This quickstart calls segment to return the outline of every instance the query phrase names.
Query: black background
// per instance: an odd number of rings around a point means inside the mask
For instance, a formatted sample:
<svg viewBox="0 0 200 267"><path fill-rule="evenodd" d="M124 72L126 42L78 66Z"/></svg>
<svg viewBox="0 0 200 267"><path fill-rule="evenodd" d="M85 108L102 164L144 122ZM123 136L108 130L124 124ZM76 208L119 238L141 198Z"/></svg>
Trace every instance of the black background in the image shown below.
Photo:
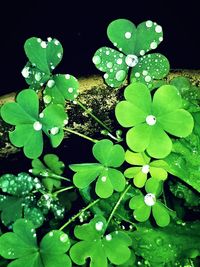
<svg viewBox="0 0 200 267"><path fill-rule="evenodd" d="M141 22L149 19L155 21L163 27L164 35L164 41L159 46L157 50L167 56L171 64L171 68L179 68L196 69L200 68L199 58L200 14L200 9L198 6L198 1L188 1L186 2L173 0L173 2L165 1L160 2L139 0L139 1L94 1L90 3L86 1L37 1L39 0L31 1L8 1L0 3L0 51L1 55L0 72L0 94L8 93L26 88L26 83L21 75L21 71L27 60L23 50L23 45L26 39L33 36L39 37L45 39L50 36L58 39L62 44L64 48L64 56L62 61L55 71L58 73L69 73L78 77L85 75L95 74L100 73L93 64L91 59L96 50L102 46L108 46L113 47L107 38L106 31L108 25L113 19L124 18L129 19L137 25Z"/></svg>

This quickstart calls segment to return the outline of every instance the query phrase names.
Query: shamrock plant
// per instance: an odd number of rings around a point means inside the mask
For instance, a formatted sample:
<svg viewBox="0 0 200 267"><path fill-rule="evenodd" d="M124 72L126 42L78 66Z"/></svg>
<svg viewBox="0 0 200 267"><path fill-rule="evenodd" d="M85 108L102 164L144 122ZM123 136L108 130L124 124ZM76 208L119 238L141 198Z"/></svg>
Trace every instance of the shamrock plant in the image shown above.
<svg viewBox="0 0 200 267"><path fill-rule="evenodd" d="M180 137L186 137L192 132L194 124L192 115L187 111L182 108L182 99L176 87L169 85L164 85L155 91L152 101L150 92L146 85L139 83L131 83L125 90L124 95L126 100L118 103L116 107L116 116L119 123L124 127L132 127L127 133L126 140L129 147L136 152L142 152L146 150L151 157L158 158L164 158L172 151L172 143L171 138L166 134L168 133Z"/></svg>
<svg viewBox="0 0 200 267"><path fill-rule="evenodd" d="M2 235L0 241L0 247L1 255L5 258L15 260L7 266L16 266L21 267L25 266L46 267L56 266L60 267L65 266L67 267L72 266L69 257L65 253L70 248L70 242L67 234L61 231L57 230L52 231L45 235L38 246L37 241L37 235L34 228L34 225L28 221L23 219L21 219L14 223L13 228L13 232Z"/></svg>
<svg viewBox="0 0 200 267"><path fill-rule="evenodd" d="M124 157L125 153L121 145L114 145L110 140L104 139L95 144L93 147L93 155L100 163L73 164L68 167L77 173L73 177L73 179L75 186L82 189L85 188L98 177L96 184L95 191L97 195L103 198L106 198L111 196L114 190L120 192L124 190L125 184L125 179L121 171L117 170L116 168L121 166L124 161Z"/></svg>
<svg viewBox="0 0 200 267"><path fill-rule="evenodd" d="M153 216L157 224L158 225L162 227L167 226L170 222L170 216L167 208L158 200L157 199L160 195L162 191L162 183L156 179L155 178L151 178L146 182L145 189L147 193L145 196L141 193L141 194L135 196L131 199L129 204L130 208L134 210L134 218L139 221L142 222L146 221L149 217L152 210L152 212Z"/></svg>
<svg viewBox="0 0 200 267"><path fill-rule="evenodd" d="M85 263L87 258L90 258L90 266L99 267L101 266L104 267L108 266L108 260L115 265L119 265L124 263L130 258L131 252L129 247L132 243L131 239L125 232L117 231L104 235L106 228L106 220L102 217L98 216L91 220L89 224L84 224L80 226L76 226L74 230L75 237L81 240L71 247L70 251L70 255L72 259L76 264L81 265Z"/></svg>
<svg viewBox="0 0 200 267"><path fill-rule="evenodd" d="M200 168L200 89L184 77L165 78L169 71L169 63L166 57L158 53L151 53L163 40L162 26L150 20L143 22L136 27L130 20L119 19L110 23L107 30L108 38L120 51L107 47L98 48L92 59L98 69L104 72L105 82L111 87L119 87L117 103L111 115L115 121L113 129L100 119L80 101L78 80L70 74L55 73L55 67L60 63L63 56L63 47L57 39L47 38L46 42L39 38L31 37L25 43L24 48L28 61L21 72L29 87L17 93L15 101L3 104L0 111L2 119L10 125L8 136L11 143L15 146L23 149L25 156L33 161L26 164L21 164L21 154L13 162L13 157L6 158L7 163L11 168L14 162L16 168L7 173L2 163L0 181L0 267L69 267L73 266L108 267L120 266L125 267L141 266L154 267L176 266L181 267L199 267L199 233L200 228L199 219ZM79 118L79 110L76 105L100 125L101 129L92 137L76 130L76 122L67 114L75 110ZM91 154L87 149L80 148L80 143L67 135L70 146L64 144L62 149L51 152L44 145L49 138L53 148L57 148L65 137L64 132L70 133L93 143ZM94 157L94 163L90 158L88 154ZM118 130L117 122L122 127ZM74 155L78 160L74 162ZM62 156L56 154L63 152Z"/></svg>
<svg viewBox="0 0 200 267"><path fill-rule="evenodd" d="M149 172L152 177L153 177L159 180L166 180L168 175L167 171L165 169L166 166L169 166L162 160L155 160L151 162L150 163L151 158L149 157L144 153L134 153L129 150L127 150L125 156L125 160L130 164L134 165L138 165L139 166L127 168L124 173L124 175L128 178L134 178L134 184L135 186L140 188L144 186L147 180L147 176Z"/></svg>
<svg viewBox="0 0 200 267"><path fill-rule="evenodd" d="M130 68L132 68L130 76L132 82L137 81L145 83L150 88L154 86L154 81L164 78L169 73L169 63L166 57L158 53L155 53L144 55L151 50L156 49L159 44L163 41L163 34L162 27L156 23L149 20L140 24L136 27L131 21L124 19L119 19L110 23L107 30L108 39L120 50L118 51L107 47L103 47L97 50L93 58L93 62L99 70L106 72L104 76L106 83L112 87L119 87L125 80L128 74Z"/></svg>
<svg viewBox="0 0 200 267"><path fill-rule="evenodd" d="M37 95L34 91L30 89L26 89L21 91L18 95L15 102L10 103L6 103L1 109L1 116L6 122L15 126L15 130L9 133L10 140L15 146L24 148L24 152L27 157L32 158L36 158L40 156L43 150L43 131L50 139L51 143L53 147L57 147L61 142L64 136L63 127L66 123L68 118L62 106L52 104L47 107L39 114L39 100Z"/></svg>

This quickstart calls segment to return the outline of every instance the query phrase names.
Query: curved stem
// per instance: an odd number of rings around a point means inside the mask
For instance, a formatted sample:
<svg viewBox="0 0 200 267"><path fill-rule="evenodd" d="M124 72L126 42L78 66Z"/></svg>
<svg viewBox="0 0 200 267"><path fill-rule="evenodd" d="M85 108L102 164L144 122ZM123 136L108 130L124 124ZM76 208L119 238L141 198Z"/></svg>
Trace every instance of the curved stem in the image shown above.
<svg viewBox="0 0 200 267"><path fill-rule="evenodd" d="M84 109L87 113L88 114L97 122L102 126L108 131L111 132L112 130L108 127L99 119L91 112L81 103L81 101L76 100L79 106Z"/></svg>
<svg viewBox="0 0 200 267"><path fill-rule="evenodd" d="M128 191L131 187L131 185L128 185L127 187L121 195L119 199L115 205L107 221L107 226L108 226L111 220L114 215L114 214L121 202L124 197Z"/></svg>
<svg viewBox="0 0 200 267"><path fill-rule="evenodd" d="M53 195L56 195L63 192L76 188L74 186L70 186L70 187L63 188L57 191L53 192Z"/></svg>
<svg viewBox="0 0 200 267"><path fill-rule="evenodd" d="M87 206L81 210L75 215L68 220L64 225L59 228L60 231L61 229L61 231L71 223L77 218L79 217L81 213L87 210L100 201L100 199L98 199L94 201Z"/></svg>
<svg viewBox="0 0 200 267"><path fill-rule="evenodd" d="M54 174L50 174L49 177L50 179L61 180L59 179L64 180L70 182L71 182L71 180L62 176Z"/></svg>
<svg viewBox="0 0 200 267"><path fill-rule="evenodd" d="M65 130L67 132L72 133L83 138L88 140L94 143L97 143L99 141L94 139L93 139L85 135L75 131L69 128L65 127L62 129Z"/></svg>

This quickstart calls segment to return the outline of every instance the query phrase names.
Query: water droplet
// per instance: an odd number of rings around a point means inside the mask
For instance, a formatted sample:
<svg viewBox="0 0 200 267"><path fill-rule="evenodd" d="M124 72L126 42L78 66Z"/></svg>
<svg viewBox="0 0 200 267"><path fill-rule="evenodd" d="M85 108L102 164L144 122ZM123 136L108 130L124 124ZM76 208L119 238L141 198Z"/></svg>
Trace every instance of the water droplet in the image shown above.
<svg viewBox="0 0 200 267"><path fill-rule="evenodd" d="M97 231L101 231L103 228L103 223L104 222L100 221L96 223L95 226L95 227Z"/></svg>
<svg viewBox="0 0 200 267"><path fill-rule="evenodd" d="M39 72L34 75L36 76L34 76L36 81L40 81L42 77L41 73Z"/></svg>
<svg viewBox="0 0 200 267"><path fill-rule="evenodd" d="M58 127L54 127L50 129L50 133L53 135L55 135L59 132L59 128Z"/></svg>
<svg viewBox="0 0 200 267"><path fill-rule="evenodd" d="M41 38L37 38L37 42L40 43L41 43L42 39L41 41Z"/></svg>
<svg viewBox="0 0 200 267"><path fill-rule="evenodd" d="M104 182L108 179L107 178L106 176L102 176L101 179L102 182Z"/></svg>
<svg viewBox="0 0 200 267"><path fill-rule="evenodd" d="M115 46L117 46L117 43L115 42L112 44Z"/></svg>
<svg viewBox="0 0 200 267"><path fill-rule="evenodd" d="M119 70L116 74L115 76L118 82L119 80L120 82L124 80L126 76L126 72L123 70Z"/></svg>
<svg viewBox="0 0 200 267"><path fill-rule="evenodd" d="M145 195L144 200L145 204L148 206L153 206L156 202L156 198L154 194L150 193L149 193Z"/></svg>
<svg viewBox="0 0 200 267"><path fill-rule="evenodd" d="M92 58L93 63L96 65L100 64L101 63L101 59L100 56L96 55Z"/></svg>
<svg viewBox="0 0 200 267"><path fill-rule="evenodd" d="M151 20L147 20L149 21L146 21L146 27L150 28L151 26L152 28L153 22Z"/></svg>
<svg viewBox="0 0 200 267"><path fill-rule="evenodd" d="M136 66L138 62L138 57L135 55L127 55L126 59L125 60L125 61L127 65L127 66L132 67Z"/></svg>
<svg viewBox="0 0 200 267"><path fill-rule="evenodd" d="M142 56L145 54L145 50L141 50L140 53L141 57Z"/></svg>
<svg viewBox="0 0 200 267"><path fill-rule="evenodd" d="M39 131L42 129L42 125L39 121L35 121L37 122L34 122L33 126L34 130Z"/></svg>
<svg viewBox="0 0 200 267"><path fill-rule="evenodd" d="M62 53L58 53L57 56L59 58L63 57L62 56Z"/></svg>
<svg viewBox="0 0 200 267"><path fill-rule="evenodd" d="M104 79L108 79L109 76L106 72L104 75Z"/></svg>
<svg viewBox="0 0 200 267"><path fill-rule="evenodd" d="M112 238L111 234L106 235L105 237L107 241L111 241L112 239Z"/></svg>
<svg viewBox="0 0 200 267"><path fill-rule="evenodd" d="M159 41L162 42L163 41L163 37L159 37Z"/></svg>
<svg viewBox="0 0 200 267"><path fill-rule="evenodd" d="M64 125L68 124L68 119L65 119L63 122Z"/></svg>
<svg viewBox="0 0 200 267"><path fill-rule="evenodd" d="M113 63L112 62L108 62L107 65L108 68L112 68L113 67Z"/></svg>
<svg viewBox="0 0 200 267"><path fill-rule="evenodd" d="M50 95L45 95L43 98L45 104L49 104L51 102L52 98Z"/></svg>
<svg viewBox="0 0 200 267"><path fill-rule="evenodd" d="M142 73L143 75L144 76L145 76L149 73L145 70L144 69Z"/></svg>
<svg viewBox="0 0 200 267"><path fill-rule="evenodd" d="M44 117L44 113L42 111L39 115L40 118L43 118Z"/></svg>
<svg viewBox="0 0 200 267"><path fill-rule="evenodd" d="M162 31L162 27L159 25L158 24L155 28L155 30L157 33L161 33Z"/></svg>
<svg viewBox="0 0 200 267"><path fill-rule="evenodd" d="M106 55L109 55L110 53L111 52L107 50L106 53Z"/></svg>
<svg viewBox="0 0 200 267"><path fill-rule="evenodd" d="M151 49L156 49L157 47L157 43L155 41L151 43L150 46Z"/></svg>
<svg viewBox="0 0 200 267"><path fill-rule="evenodd" d="M40 45L42 48L46 48L47 47L47 43L44 41L43 40L40 44Z"/></svg>
<svg viewBox="0 0 200 267"><path fill-rule="evenodd" d="M60 237L60 241L64 243L68 241L68 235L66 234L62 234Z"/></svg>
<svg viewBox="0 0 200 267"><path fill-rule="evenodd" d="M136 78L140 77L140 73L138 72L136 72L135 75L135 77L138 77Z"/></svg>
<svg viewBox="0 0 200 267"><path fill-rule="evenodd" d="M152 115L148 115L146 118L146 123L151 126L154 125L155 125L156 121L156 117Z"/></svg>
<svg viewBox="0 0 200 267"><path fill-rule="evenodd" d="M150 168L150 166L148 165L143 165L142 170L141 171L145 174L147 174L149 172Z"/></svg>
<svg viewBox="0 0 200 267"><path fill-rule="evenodd" d="M121 65L123 61L122 62L122 58L118 58L116 62L117 62L117 64Z"/></svg>
<svg viewBox="0 0 200 267"><path fill-rule="evenodd" d="M51 39L53 38L49 37L47 38L48 42L51 42L53 40Z"/></svg>
<svg viewBox="0 0 200 267"><path fill-rule="evenodd" d="M145 81L148 82L149 82L151 81L151 77L149 75L145 77Z"/></svg>
<svg viewBox="0 0 200 267"><path fill-rule="evenodd" d="M55 40L54 43L55 45L59 45L59 41L57 40Z"/></svg>
<svg viewBox="0 0 200 267"><path fill-rule="evenodd" d="M70 79L70 75L68 74L66 74L65 77L67 80Z"/></svg>
<svg viewBox="0 0 200 267"><path fill-rule="evenodd" d="M53 232L51 231L49 234L50 238L51 237L53 236Z"/></svg>
<svg viewBox="0 0 200 267"><path fill-rule="evenodd" d="M72 93L74 89L71 87L69 89L68 87L68 92L71 93Z"/></svg>
<svg viewBox="0 0 200 267"><path fill-rule="evenodd" d="M28 78L30 74L30 68L28 67L24 67L21 73L23 74L21 75L25 78Z"/></svg>
<svg viewBox="0 0 200 267"><path fill-rule="evenodd" d="M132 35L132 33L130 32L126 32L125 34L125 38L128 39L130 39Z"/></svg>
<svg viewBox="0 0 200 267"><path fill-rule="evenodd" d="M159 238L156 238L155 242L158 246L162 246L163 244L163 239L161 237L157 237Z"/></svg>

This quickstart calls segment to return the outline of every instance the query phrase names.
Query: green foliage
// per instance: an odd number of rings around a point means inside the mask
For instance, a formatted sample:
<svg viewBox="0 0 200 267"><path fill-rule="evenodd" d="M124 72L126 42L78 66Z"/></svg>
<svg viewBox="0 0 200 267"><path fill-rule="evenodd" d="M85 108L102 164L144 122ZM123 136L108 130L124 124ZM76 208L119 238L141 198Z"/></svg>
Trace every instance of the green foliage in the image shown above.
<svg viewBox="0 0 200 267"><path fill-rule="evenodd" d="M59 160L58 156L54 154L48 154L43 157L43 160L45 164L45 166L40 159L34 159L32 162L32 169L28 171L30 171L33 175L44 177L42 181L44 186L50 191L52 191L53 187L58 188L61 186L60 175L64 174L63 173L64 167L65 166L63 162Z"/></svg>
<svg viewBox="0 0 200 267"><path fill-rule="evenodd" d="M25 173L19 173L17 177L11 174L6 174L0 177L0 187L3 192L8 194L0 195L0 203L1 219L2 223L7 226L14 222L18 219L24 217L30 220L34 223L35 227L40 227L43 223L44 217L39 207L37 207L32 194L33 189L37 189L41 188L41 184L40 184L38 179L34 179L29 175Z"/></svg>
<svg viewBox="0 0 200 267"><path fill-rule="evenodd" d="M199 247L200 245L200 240L199 233L200 225L198 221L194 223L186 223L180 224L172 223L166 227L161 229L159 228L154 228L150 225L143 225L137 226L137 231L130 233L131 237L136 241L133 244L133 248L136 254L137 255L142 257L149 262L150 266L157 266L161 267L168 266L186 266L182 264L184 259L195 258L200 255Z"/></svg>
<svg viewBox="0 0 200 267"><path fill-rule="evenodd" d="M154 178L151 178L146 182L145 189L147 193L145 196L140 192L138 195L133 196L131 200L130 199L129 207L134 210L134 214L133 212L134 218L138 221L143 222L148 220L150 216L151 211L157 225L161 227L163 227L167 226L170 222L170 216L168 212L168 210L165 205L163 205L161 201L157 199L161 193L162 191L162 182Z"/></svg>
<svg viewBox="0 0 200 267"><path fill-rule="evenodd" d="M70 242L67 234L61 231L57 230L52 231L45 235L38 246L37 241L37 236L34 227L32 223L24 219L20 219L15 222L13 226L13 232L3 234L0 238L0 255L7 259L14 260L7 266L9 267L13 266L20 267L26 266L45 267L53 267L51 266L61 267L65 266L67 267L71 266L71 261L68 256L64 253L68 250L70 246Z"/></svg>
<svg viewBox="0 0 200 267"><path fill-rule="evenodd" d="M87 258L90 258L90 266L97 267L108 267L108 260L115 265L119 265L124 263L130 258L131 254L129 247L132 243L131 239L125 232L117 231L104 235L106 228L106 221L103 217L97 216L87 224L82 225L80 226L76 226L74 230L75 237L81 240L71 247L70 252L70 256L75 263L79 265L83 265L86 261Z"/></svg>
<svg viewBox="0 0 200 267"><path fill-rule="evenodd" d="M89 185L98 177L96 184L95 190L96 194L102 198L107 198L112 195L114 190L120 192L124 190L125 184L125 179L123 175L120 171L114 168L120 167L124 161L124 151L121 145L114 145L110 140L104 139L95 144L93 147L93 156L101 163L72 164L68 167L77 173L73 177L73 181L76 187L81 189L85 188Z"/></svg>
<svg viewBox="0 0 200 267"><path fill-rule="evenodd" d="M44 99L45 104L53 103L54 104L60 104L64 105L65 104L65 100L74 100L78 95L78 89L79 85L77 79L73 76L68 74L64 75L59 74L55 75L48 81L45 89L44 92L43 101Z"/></svg>
<svg viewBox="0 0 200 267"><path fill-rule="evenodd" d="M169 85L165 85L157 89L152 100L151 99L151 95L148 88L143 83L133 83L126 88L124 94L126 100L118 103L115 111L118 122L124 127L133 127L127 132L126 139L127 144L134 152L142 152L146 150L149 155L156 158L164 158L172 151L172 142L167 133L180 137L186 137L192 132L194 124L193 119L190 113L182 108L182 99L176 87Z"/></svg>
<svg viewBox="0 0 200 267"><path fill-rule="evenodd" d="M166 180L168 175L165 169L166 165L166 163L162 160L157 160L150 162L151 158L149 157L144 153L134 153L129 150L127 150L125 155L125 159L128 163L133 165L137 165L137 167L131 167L126 169L124 173L125 177L130 178L134 178L134 185L139 188L143 187L147 181L147 177L148 173L153 177L159 180Z"/></svg>
<svg viewBox="0 0 200 267"><path fill-rule="evenodd" d="M67 117L63 107L56 105L52 104L47 107L39 114L39 102L37 94L31 89L27 89L23 90L17 95L16 102L7 103L2 106L1 111L1 115L4 121L10 124L15 126L15 130L9 133L9 136L11 143L18 147L23 147L25 155L29 158L36 158L40 156L42 152L43 148L43 138L42 131L50 138L51 143L53 147L57 147L61 142L64 136L63 130L63 126Z"/></svg>
<svg viewBox="0 0 200 267"><path fill-rule="evenodd" d="M149 21L143 22L136 27L131 21L124 19L119 19L110 23L107 30L108 39L119 49L119 52L111 48L103 47L97 50L93 58L93 62L100 71L107 72L104 74L105 82L112 87L119 87L126 79L129 69L132 68L131 73L131 82L137 81L145 83L150 89L156 80L164 78L169 72L169 63L166 57L158 53L145 55L149 51L157 48L157 47L163 39L162 27L156 23Z"/></svg>
<svg viewBox="0 0 200 267"><path fill-rule="evenodd" d="M112 87L118 87L128 81L128 85L124 93L125 99L118 103L115 110L117 121L125 128L130 128L126 134L126 142L123 142L124 131L115 129L112 131L83 105L81 101L74 101L78 95L79 84L76 78L69 74L53 74L54 69L61 61L63 54L62 44L56 39L48 38L46 42L34 36L25 42L24 48L28 61L21 72L30 88L19 92L14 102L4 104L1 108L1 115L4 121L14 126L8 136L12 144L23 148L25 156L32 159L32 169L28 171L33 174L35 178L24 172L17 175L5 174L0 177L0 210L1 214L0 235L0 267L57 267L70 266L110 267L115 266L128 267L147 266L151 267L188 266L199 266L199 235L200 223L195 221L199 214L200 170L200 90L184 77L176 77L169 82L164 77L169 73L169 63L166 57L158 53L146 54L151 50L155 50L163 38L162 26L149 20L136 26L127 19L118 19L109 24L107 34L109 39L119 51L106 47L99 48L92 59L99 70L104 72L105 82ZM76 173L66 170L69 179L62 176L65 164L54 154L41 155L43 151L43 137L47 136L54 148L59 146L64 136L64 131L83 137L95 143L92 149L95 163L70 164L69 168ZM107 139L96 140L65 126L69 121L65 106L67 101L73 101L105 129L100 132L111 138L113 142ZM86 155L75 144L71 153L76 153L78 162L84 162L84 158L79 158L80 154ZM37 236L34 228L39 228ZM61 226L62 219L67 221ZM68 232L72 243L71 250L69 237ZM69 250L70 257L65 253ZM65 150L66 155L70 151ZM66 228L66 233L62 232Z"/></svg>
<svg viewBox="0 0 200 267"><path fill-rule="evenodd" d="M175 176L178 177L187 184L191 186L200 193L199 165L200 163L200 157L199 153L200 149L199 141L200 141L198 136L194 134L193 134L188 137L184 139L176 140L173 144L173 151L165 160L168 164L168 172L169 172Z"/></svg>

